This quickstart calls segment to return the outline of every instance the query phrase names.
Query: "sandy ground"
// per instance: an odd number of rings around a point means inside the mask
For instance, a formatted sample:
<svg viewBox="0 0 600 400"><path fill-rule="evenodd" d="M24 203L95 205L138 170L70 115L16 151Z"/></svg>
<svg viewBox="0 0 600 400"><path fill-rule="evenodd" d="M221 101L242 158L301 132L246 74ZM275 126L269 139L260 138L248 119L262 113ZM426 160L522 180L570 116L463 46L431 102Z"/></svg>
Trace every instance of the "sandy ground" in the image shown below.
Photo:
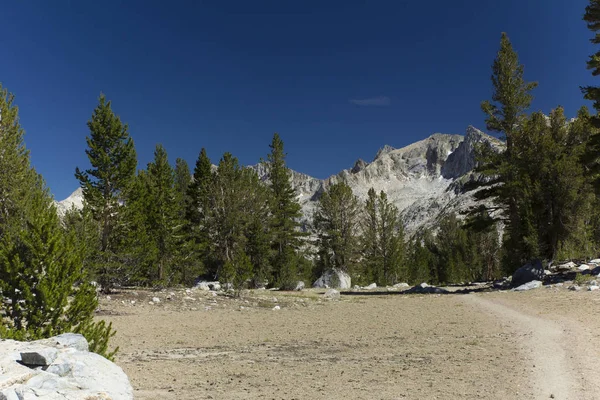
<svg viewBox="0 0 600 400"><path fill-rule="evenodd" d="M324 300L321 294L310 290L299 293L255 291L240 299L199 291L173 290L171 297L168 292L126 291L101 300L101 318L111 321L118 332L112 343L121 347L116 361L129 376L138 399L517 399L600 399L600 352L597 345L600 334L600 292L571 292L561 288L541 288L525 293L497 292L462 295L343 295L340 301ZM147 303L155 296L162 300L157 304Z"/></svg>

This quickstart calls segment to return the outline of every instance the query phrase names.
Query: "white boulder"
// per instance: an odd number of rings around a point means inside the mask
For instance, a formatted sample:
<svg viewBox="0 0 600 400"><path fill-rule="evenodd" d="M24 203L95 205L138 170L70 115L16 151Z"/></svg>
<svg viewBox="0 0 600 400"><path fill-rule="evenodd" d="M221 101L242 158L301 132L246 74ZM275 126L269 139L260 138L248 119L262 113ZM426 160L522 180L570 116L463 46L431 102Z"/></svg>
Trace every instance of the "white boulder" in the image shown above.
<svg viewBox="0 0 600 400"><path fill-rule="evenodd" d="M521 285L513 289L513 291L527 291L529 290L536 289L542 286L542 282L540 281L535 280Z"/></svg>
<svg viewBox="0 0 600 400"><path fill-rule="evenodd" d="M584 271L589 270L591 269L589 265L585 264L581 264L583 265L580 265L576 268L580 271Z"/></svg>
<svg viewBox="0 0 600 400"><path fill-rule="evenodd" d="M569 262L561 264L553 268L559 271L568 271L576 267L578 265L571 261L569 261Z"/></svg>
<svg viewBox="0 0 600 400"><path fill-rule="evenodd" d="M377 284L375 283L371 283L371 284L363 288L366 290L372 290L377 288Z"/></svg>
<svg viewBox="0 0 600 400"><path fill-rule="evenodd" d="M103 398L117 400L126 400L133 399L133 390L128 378L120 367L98 354L87 351L89 345L83 336L74 334L64 334L53 338L30 342L21 342L10 340L0 340L0 399L34 399L38 398L71 400L80 399Z"/></svg>
<svg viewBox="0 0 600 400"><path fill-rule="evenodd" d="M349 275L344 271L339 269L329 269L323 273L323 274L313 285L314 288L328 288L351 289L351 279Z"/></svg>
<svg viewBox="0 0 600 400"><path fill-rule="evenodd" d="M59 349L64 348L72 348L77 350L86 352L89 351L89 346L87 341L84 336L80 334L70 333L65 333L39 342L46 343L52 343L53 347L55 347Z"/></svg>
<svg viewBox="0 0 600 400"><path fill-rule="evenodd" d="M196 289L207 291L210 290L210 287L208 282L202 281L200 282L198 282L195 286Z"/></svg>

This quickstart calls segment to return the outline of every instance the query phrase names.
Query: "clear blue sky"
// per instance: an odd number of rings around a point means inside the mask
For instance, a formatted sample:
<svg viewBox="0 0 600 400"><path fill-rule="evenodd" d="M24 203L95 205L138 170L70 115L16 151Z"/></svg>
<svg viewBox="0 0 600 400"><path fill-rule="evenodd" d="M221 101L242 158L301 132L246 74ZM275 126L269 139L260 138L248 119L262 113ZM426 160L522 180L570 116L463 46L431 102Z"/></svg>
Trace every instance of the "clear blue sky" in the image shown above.
<svg viewBox="0 0 600 400"><path fill-rule="evenodd" d="M140 168L150 162L155 143L163 143L172 161L183 156L192 168L202 146L215 164L225 150L234 153L243 164L254 163L266 155L273 132L278 131L285 141L290 168L321 178L351 167L358 157L370 161L384 143L398 148L436 132L462 133L469 124L485 129L479 103L491 96L490 69L503 30L509 34L526 68L526 78L539 81L534 108L546 112L556 105L563 105L570 117L584 103L578 87L595 81L584 67L587 58L594 50L582 17L587 0L489 0L302 1L75 1L25 0L1 4L0 17L2 22L0 80L16 97L33 162L59 200L79 186L73 175L75 166L88 167L85 151L86 124L102 90L113 103L114 110L128 123L137 148Z"/></svg>

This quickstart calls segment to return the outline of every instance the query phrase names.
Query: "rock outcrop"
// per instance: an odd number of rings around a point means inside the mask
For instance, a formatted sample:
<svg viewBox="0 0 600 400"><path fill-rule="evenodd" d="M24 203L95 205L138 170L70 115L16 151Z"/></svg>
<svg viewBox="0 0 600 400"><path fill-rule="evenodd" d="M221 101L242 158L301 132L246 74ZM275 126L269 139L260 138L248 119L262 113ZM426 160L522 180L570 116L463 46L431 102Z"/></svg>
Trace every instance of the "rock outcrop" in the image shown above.
<svg viewBox="0 0 600 400"><path fill-rule="evenodd" d="M64 334L52 338L30 342L7 340L0 341L0 399L14 400L21 399L61 399L65 400L98 399L127 400L133 399L133 390L128 378L121 368L100 355L88 351L88 344L83 336L76 334Z"/></svg>
<svg viewBox="0 0 600 400"><path fill-rule="evenodd" d="M322 276L315 281L313 285L314 288L327 288L350 289L351 287L351 279L349 275L345 272L341 270L337 269L330 269L325 271Z"/></svg>

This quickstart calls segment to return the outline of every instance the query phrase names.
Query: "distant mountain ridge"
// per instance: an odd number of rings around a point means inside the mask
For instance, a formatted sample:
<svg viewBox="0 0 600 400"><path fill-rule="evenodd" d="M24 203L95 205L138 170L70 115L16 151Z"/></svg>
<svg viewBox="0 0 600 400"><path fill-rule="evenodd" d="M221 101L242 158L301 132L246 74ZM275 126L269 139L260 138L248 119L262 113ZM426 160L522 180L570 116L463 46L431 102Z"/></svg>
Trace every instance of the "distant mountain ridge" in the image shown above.
<svg viewBox="0 0 600 400"><path fill-rule="evenodd" d="M476 165L476 147L480 144L486 144L500 151L504 145L501 141L469 125L464 136L460 135L435 133L427 138L399 149L386 145L377 152L373 161L369 163L359 159L352 168L343 170L337 174L323 180L295 171L291 170L292 185L296 190L298 200L302 207L304 226L311 231L312 217L321 194L332 184L342 181L346 182L361 200L366 199L368 191L372 186L377 192L382 190L386 192L390 201L397 206L401 213L407 233L413 233L421 227L431 226L444 215L450 212L460 212L475 204L471 193L464 193L461 189L464 182L474 178L472 172ZM83 205L82 191L79 189L66 199L56 204L61 215L72 206L79 208ZM264 164L258 164L248 167L255 170L262 181L269 181L268 170Z"/></svg>

